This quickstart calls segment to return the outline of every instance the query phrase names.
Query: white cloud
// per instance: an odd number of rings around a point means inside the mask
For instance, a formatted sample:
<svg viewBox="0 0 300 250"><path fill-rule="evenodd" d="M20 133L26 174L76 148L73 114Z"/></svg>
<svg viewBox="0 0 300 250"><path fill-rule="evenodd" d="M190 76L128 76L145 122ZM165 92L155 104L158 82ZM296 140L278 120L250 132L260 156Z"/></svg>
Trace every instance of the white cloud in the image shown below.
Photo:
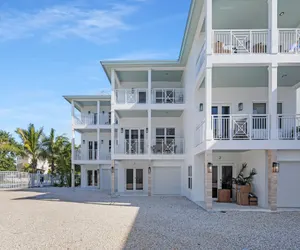
<svg viewBox="0 0 300 250"><path fill-rule="evenodd" d="M64 5L54 6L43 9L37 11L27 12L12 10L0 11L1 20L0 23L0 40L9 40L35 36L39 34L45 39L50 40L60 38L76 37L91 41L98 43L106 43L118 40L118 36L119 32L134 28L125 21L128 16L136 11L138 7L134 5L116 4L109 4L106 8L94 9L69 5Z"/></svg>

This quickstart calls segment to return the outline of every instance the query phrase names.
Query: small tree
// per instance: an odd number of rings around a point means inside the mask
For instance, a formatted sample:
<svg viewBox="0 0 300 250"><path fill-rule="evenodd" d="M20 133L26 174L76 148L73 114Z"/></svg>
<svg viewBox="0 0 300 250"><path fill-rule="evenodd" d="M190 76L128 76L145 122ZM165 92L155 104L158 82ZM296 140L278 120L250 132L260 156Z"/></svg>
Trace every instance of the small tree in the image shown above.
<svg viewBox="0 0 300 250"><path fill-rule="evenodd" d="M22 141L24 151L25 155L29 157L30 159L30 164L31 172L36 172L37 168L37 164L38 160L42 158L42 153L40 140L43 133L43 128L37 129L36 130L34 124L29 124L28 128L26 129L17 128L16 132L19 136Z"/></svg>
<svg viewBox="0 0 300 250"><path fill-rule="evenodd" d="M235 178L233 178L233 184L242 185L251 185L252 181L253 181L253 177L257 174L257 172L255 168L251 169L249 176L245 177L244 175L244 171L247 167L247 163L243 163L242 166L242 167L237 177Z"/></svg>

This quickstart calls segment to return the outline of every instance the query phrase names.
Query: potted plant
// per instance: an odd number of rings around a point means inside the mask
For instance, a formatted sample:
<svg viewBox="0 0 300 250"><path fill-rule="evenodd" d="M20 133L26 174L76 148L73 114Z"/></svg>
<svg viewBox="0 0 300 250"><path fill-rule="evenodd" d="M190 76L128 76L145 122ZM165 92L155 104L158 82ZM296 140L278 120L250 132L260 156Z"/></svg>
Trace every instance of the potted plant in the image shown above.
<svg viewBox="0 0 300 250"><path fill-rule="evenodd" d="M254 168L250 170L249 176L244 176L244 172L247 167L247 163L243 163L242 166L242 167L237 177L232 179L232 183L235 185L236 193L237 204L242 205L248 205L248 195L251 191L251 186L253 179L253 178L257 173L256 169Z"/></svg>

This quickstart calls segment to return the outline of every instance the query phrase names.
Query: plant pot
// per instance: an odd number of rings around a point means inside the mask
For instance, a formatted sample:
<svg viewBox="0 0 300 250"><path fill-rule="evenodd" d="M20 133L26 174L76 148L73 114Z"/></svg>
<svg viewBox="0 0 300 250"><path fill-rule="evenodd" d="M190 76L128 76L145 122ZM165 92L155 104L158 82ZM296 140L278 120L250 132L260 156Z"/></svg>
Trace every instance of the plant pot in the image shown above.
<svg viewBox="0 0 300 250"><path fill-rule="evenodd" d="M230 189L218 189L218 202L227 202L225 203L231 202L230 199Z"/></svg>
<svg viewBox="0 0 300 250"><path fill-rule="evenodd" d="M240 205L245 205L245 206L249 205L249 201L248 196L251 191L251 186L249 185L236 185L237 191L237 204Z"/></svg>

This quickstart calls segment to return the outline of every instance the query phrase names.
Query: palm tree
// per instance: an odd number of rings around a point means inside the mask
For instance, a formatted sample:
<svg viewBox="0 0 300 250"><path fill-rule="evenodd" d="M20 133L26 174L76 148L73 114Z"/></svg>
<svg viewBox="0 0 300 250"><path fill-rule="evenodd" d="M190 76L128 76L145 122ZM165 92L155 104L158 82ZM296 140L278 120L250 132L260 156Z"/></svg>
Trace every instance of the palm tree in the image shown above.
<svg viewBox="0 0 300 250"><path fill-rule="evenodd" d="M50 165L51 169L52 176L55 170L55 163L57 158L60 153L60 151L61 147L62 147L68 143L68 139L67 137L63 135L59 136L55 136L55 129L52 128L50 132L49 136L43 136L41 143L42 150L42 154L43 158L47 160Z"/></svg>
<svg viewBox="0 0 300 250"><path fill-rule="evenodd" d="M22 141L24 150L26 155L30 158L31 162L30 161L30 166L33 172L36 172L38 159L41 159L42 157L41 143L40 142L43 132L43 127L39 129L35 129L35 127L33 124L29 124L28 128L26 129L17 128L16 132L19 136Z"/></svg>

